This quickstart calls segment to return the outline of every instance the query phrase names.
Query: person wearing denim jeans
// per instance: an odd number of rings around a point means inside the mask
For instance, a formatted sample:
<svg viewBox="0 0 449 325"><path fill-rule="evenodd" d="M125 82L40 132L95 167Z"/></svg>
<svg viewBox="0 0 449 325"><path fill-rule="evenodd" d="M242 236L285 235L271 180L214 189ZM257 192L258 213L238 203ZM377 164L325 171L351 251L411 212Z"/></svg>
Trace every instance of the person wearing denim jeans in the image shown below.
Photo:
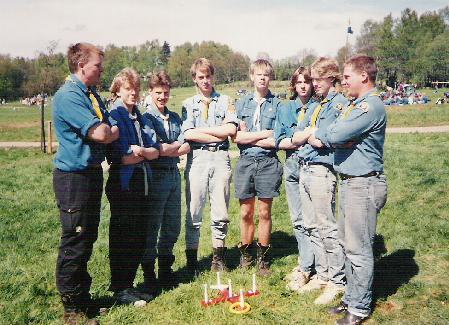
<svg viewBox="0 0 449 325"><path fill-rule="evenodd" d="M293 228L293 232L297 241L299 254L298 265L284 278L288 281L287 288L292 290L296 290L307 283L310 279L314 268L314 256L309 235L304 226L302 207L299 190L299 178L300 162L302 161L301 152L302 147L291 144L294 131L300 122L304 120L306 112L310 109L314 109L318 105L317 101L313 99L313 88L310 75L310 69L304 67L300 67L292 74L290 89L293 93L288 104L282 107L279 112L275 130L275 138L277 148L286 150L286 159L284 165L285 188L290 215Z"/></svg>
<svg viewBox="0 0 449 325"><path fill-rule="evenodd" d="M190 142L191 151L188 155L185 173L187 210L186 215L186 246L187 268L190 274L196 275L199 271L197 259L203 212L207 197L209 195L211 208L211 223L213 254L211 266L212 271L227 271L225 260L226 247L225 240L227 234L229 219L228 213L230 184L232 175L230 159L228 151L229 147L228 137L234 136L237 130L238 121L236 117L234 105L228 96L217 93L213 87L214 67L207 58L199 58L193 63L190 71L198 93L183 101L182 108L183 119L182 132L186 140Z"/></svg>
<svg viewBox="0 0 449 325"><path fill-rule="evenodd" d="M315 267L317 274L308 284L298 289L298 293L324 288L323 292L313 303L318 304L328 304L340 293L344 292L345 280L343 251L338 241L335 213L336 178L333 168L333 147L325 146L310 133L315 127L324 129L338 117L344 105L347 101L345 97L336 90L340 79L338 64L332 59L321 57L312 64L311 71L312 82L316 93L320 98L320 103L314 110L309 111L303 123L301 123L298 129L303 131L296 132L293 138L293 143L300 145L307 141L302 152L304 156L300 170L300 195L303 208L305 229L309 232L315 256Z"/></svg>
<svg viewBox="0 0 449 325"><path fill-rule="evenodd" d="M157 293L160 289L173 287L176 283L175 274L172 269L175 258L173 251L174 246L178 239L181 228L181 179L177 164L179 163L179 156L190 152L190 145L184 141L181 132L182 121L178 114L169 110L166 106L170 98L171 80L165 70L151 75L148 83L150 92L147 108L143 116L152 122L156 136L156 140L160 145L159 158L151 161L150 165L153 172L152 183L152 190L150 194L151 207L148 212L149 214L146 247L141 263L144 276L144 290L151 294ZM158 275L156 280L155 267L156 258L158 262Z"/></svg>
<svg viewBox="0 0 449 325"><path fill-rule="evenodd" d="M375 88L377 69L374 59L365 55L351 57L345 64L342 86L347 89L348 93L353 99L344 109L340 117L325 130L315 129L315 136L325 144L335 148L334 167L339 175L340 196L338 225L340 243L344 250L345 256L345 271L347 279L347 285L342 302L337 306L328 311L332 314L339 314L345 312L344 317L338 320L336 324L360 324L370 315L372 306L372 289L374 266L373 246L376 230L377 216L386 202L387 196L387 185L386 178L383 172L383 151L387 121L385 107Z"/></svg>

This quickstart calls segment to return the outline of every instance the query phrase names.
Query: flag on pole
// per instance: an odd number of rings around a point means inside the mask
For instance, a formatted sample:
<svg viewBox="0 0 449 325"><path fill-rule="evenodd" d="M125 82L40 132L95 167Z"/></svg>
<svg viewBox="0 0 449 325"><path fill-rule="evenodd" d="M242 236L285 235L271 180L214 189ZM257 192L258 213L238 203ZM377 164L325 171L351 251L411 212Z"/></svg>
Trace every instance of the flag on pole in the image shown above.
<svg viewBox="0 0 449 325"><path fill-rule="evenodd" d="M351 25L350 18L348 21L347 33L349 34L353 34L353 31Z"/></svg>

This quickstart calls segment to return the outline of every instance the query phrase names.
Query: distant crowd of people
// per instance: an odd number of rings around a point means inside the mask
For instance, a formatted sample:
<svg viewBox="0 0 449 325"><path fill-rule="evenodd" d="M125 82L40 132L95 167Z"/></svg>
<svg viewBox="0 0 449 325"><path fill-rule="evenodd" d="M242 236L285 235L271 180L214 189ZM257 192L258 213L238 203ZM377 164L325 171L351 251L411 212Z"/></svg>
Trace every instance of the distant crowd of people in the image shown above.
<svg viewBox="0 0 449 325"><path fill-rule="evenodd" d="M402 106L402 105L425 104L430 103L430 98L425 94L421 92L416 92L417 85L408 84L404 83L400 83L396 88L387 87L386 91L380 93L380 96L384 104L392 106L397 105Z"/></svg>
<svg viewBox="0 0 449 325"><path fill-rule="evenodd" d="M21 99L21 104L29 106L31 106L35 105L40 106L42 103L43 100L45 105L47 103L49 98L47 94L39 94L31 97L25 97Z"/></svg>

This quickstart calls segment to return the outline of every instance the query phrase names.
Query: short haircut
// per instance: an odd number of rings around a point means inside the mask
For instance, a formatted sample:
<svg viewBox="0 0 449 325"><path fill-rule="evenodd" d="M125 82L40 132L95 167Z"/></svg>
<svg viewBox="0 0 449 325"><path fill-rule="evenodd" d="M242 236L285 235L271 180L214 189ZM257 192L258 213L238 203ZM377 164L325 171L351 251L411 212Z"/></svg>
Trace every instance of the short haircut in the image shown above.
<svg viewBox="0 0 449 325"><path fill-rule="evenodd" d="M134 69L130 68L124 68L115 76L109 89L112 95L116 98L121 86L127 83L134 89L139 90L140 90L140 77L139 75Z"/></svg>
<svg viewBox="0 0 449 325"><path fill-rule="evenodd" d="M377 66L375 62L375 59L369 56L365 55L355 55L347 60L345 63L345 66L349 66L355 71L359 73L366 72L370 81L374 83L375 83L377 74Z"/></svg>
<svg viewBox="0 0 449 325"><path fill-rule="evenodd" d="M207 71L211 74L209 75L214 75L215 70L213 65L212 64L208 59L204 58L200 58L195 60L190 69L191 74L193 78L195 78L197 71Z"/></svg>
<svg viewBox="0 0 449 325"><path fill-rule="evenodd" d="M77 43L69 46L68 50L67 55L69 70L72 73L76 73L78 69L78 63L83 62L81 63L85 63L88 61L91 54L97 54L104 57L104 53L101 49L94 45L89 43Z"/></svg>
<svg viewBox="0 0 449 325"><path fill-rule="evenodd" d="M250 76L253 75L255 70L257 69L261 69L265 71L270 77L270 79L274 79L274 70L272 65L268 60L260 58L251 63L249 71Z"/></svg>
<svg viewBox="0 0 449 325"><path fill-rule="evenodd" d="M289 89L290 92L292 92L292 96L289 98L293 100L297 98L298 94L296 90L296 84L299 78L299 75L303 75L304 78L307 83L311 84L312 82L310 71L310 68L302 66L299 66L294 72L291 78ZM312 96L313 94L313 86L312 88Z"/></svg>
<svg viewBox="0 0 449 325"><path fill-rule="evenodd" d="M168 74L164 71L161 71L154 74L151 74L149 78L148 85L150 92L153 88L158 87L166 86L170 88L171 88L171 80Z"/></svg>
<svg viewBox="0 0 449 325"><path fill-rule="evenodd" d="M341 75L340 73L338 64L336 60L330 58L324 57L320 57L312 63L311 67L311 71L316 73L318 74L320 78L333 78L334 80L334 85L338 82L342 81L341 80Z"/></svg>

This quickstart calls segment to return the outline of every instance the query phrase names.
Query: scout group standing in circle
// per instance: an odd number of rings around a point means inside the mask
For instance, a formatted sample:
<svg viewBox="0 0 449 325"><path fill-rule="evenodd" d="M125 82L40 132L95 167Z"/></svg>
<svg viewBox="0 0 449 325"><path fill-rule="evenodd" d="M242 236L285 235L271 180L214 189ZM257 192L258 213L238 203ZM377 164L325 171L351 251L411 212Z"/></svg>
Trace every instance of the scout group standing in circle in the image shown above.
<svg viewBox="0 0 449 325"><path fill-rule="evenodd" d="M251 64L250 76L255 91L234 102L228 96L217 93L213 87L214 67L205 57L195 60L190 71L198 93L183 101L181 117L167 108L171 86L170 77L163 71L151 75L148 85L151 100L143 114L139 110L140 77L133 69L125 68L114 78L110 90L113 100L111 108L108 112L94 88L100 82L104 52L90 43L78 43L68 48L68 63L71 74L55 95L53 117L60 148L56 156L53 182L62 228L56 271L56 282L64 308L64 323L77 324L85 319L96 306L90 295L91 278L86 268L98 233L103 185L102 162L107 158L110 168L105 191L110 203L109 251L111 279L109 288L120 305L151 300L160 289L175 286L173 249L181 230L181 177L178 168L179 156L187 154L187 165L184 173L186 206L185 234L187 269L195 277L200 271L197 257L204 207L209 196L213 253L211 271L226 271L226 239L229 221L228 212L232 171L229 153L230 139L238 145L240 155L235 170L235 197L239 199L241 219L240 268L248 268L255 265L260 276L270 276L270 237L272 228L271 211L273 198L279 196L282 177L284 173L288 205L299 252L298 266L286 277L288 289L301 293L322 290L314 304L331 304L341 292L344 296L337 306L329 309L330 314L343 314L337 324L360 324L372 311L373 249L377 215L386 202L387 186L383 170L383 151L386 123L385 108L375 89L377 68L373 58L364 55L354 56L346 62L342 73L333 59L321 57L309 67L300 67L293 73L290 86L293 97L285 104L270 92L269 85L275 73L268 60L258 59ZM143 270L144 282L139 290L133 286L139 264ZM287 151L284 167L277 156L278 149ZM254 244L256 228L254 220L257 208L257 240Z"/></svg>

